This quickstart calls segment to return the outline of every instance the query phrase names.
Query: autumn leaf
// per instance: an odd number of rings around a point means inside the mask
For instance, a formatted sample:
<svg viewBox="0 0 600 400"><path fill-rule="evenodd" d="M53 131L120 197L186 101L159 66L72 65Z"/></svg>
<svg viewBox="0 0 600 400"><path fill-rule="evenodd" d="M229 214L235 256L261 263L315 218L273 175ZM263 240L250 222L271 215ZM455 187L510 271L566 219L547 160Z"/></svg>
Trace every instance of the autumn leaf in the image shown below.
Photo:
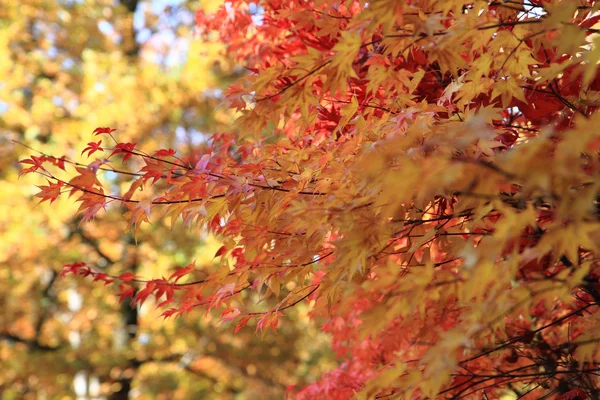
<svg viewBox="0 0 600 400"><path fill-rule="evenodd" d="M336 355L336 364L316 381L292 393L297 398L467 398L484 394L490 398L527 394L532 398L558 398L597 378L588 367L599 361L597 339L586 333L598 331L598 313L600 167L597 159L600 86L596 4L555 1L496 3L372 1L263 2L260 6L243 0L233 0L197 14L198 36L208 41L220 38L228 65L243 65L246 70L224 93L227 117L236 118L224 131L190 144L174 161L175 150L150 146L181 148L179 129L172 143L161 136L144 143L118 142L110 155L121 154L140 170L115 169L106 177L113 185L104 189L96 177L105 172L100 160L83 169L79 164L65 186L78 193L79 212L88 220L100 210L122 207L126 226L147 243L167 243L174 252L180 233L153 238L165 219L176 229L178 223L215 240L202 267L206 279L180 284L181 279L194 273L194 263L141 283L133 302L140 305L154 294L159 307L168 307L162 316L227 322L239 319L235 333L256 317L255 332L266 336L306 322L327 333L329 352ZM29 171L43 173L53 183L52 166L31 159ZM105 282L111 277L86 265L72 270ZM52 200L57 191L47 187L41 197ZM111 128L97 128L96 134L113 133ZM152 126L141 110L140 121ZM152 264L158 257L147 252Z"/></svg>
<svg viewBox="0 0 600 400"><path fill-rule="evenodd" d="M240 314L240 310L236 308L229 308L224 310L221 314L221 318L220 319L222 323L225 323L233 320L239 316Z"/></svg>
<svg viewBox="0 0 600 400"><path fill-rule="evenodd" d="M119 302L121 303L127 298L133 298L135 294L135 288L129 285L124 284L120 284L119 287L120 290L119 295Z"/></svg>
<svg viewBox="0 0 600 400"><path fill-rule="evenodd" d="M163 162L157 160L149 159L144 159L145 165L140 171L143 175L143 181L147 180L152 179L152 183L156 183L160 179L162 178L165 173L165 166ZM125 158L132 153L128 153L123 159L125 162Z"/></svg>
<svg viewBox="0 0 600 400"><path fill-rule="evenodd" d="M99 146L102 144L102 140L97 141L99 142L90 142L88 143L88 147L84 148L85 149L81 152L82 156L86 151L90 152L88 154L88 157L92 155L94 152L99 151L103 151L105 150L101 147Z"/></svg>
<svg viewBox="0 0 600 400"><path fill-rule="evenodd" d="M133 156L133 153L136 143L118 143L114 148L112 152L109 156L109 158L116 154L124 154L122 161L124 162L126 161Z"/></svg>
<svg viewBox="0 0 600 400"><path fill-rule="evenodd" d="M122 274L117 278L123 282L130 282L134 280L135 280L135 276L133 273L129 272L126 272Z"/></svg>
<svg viewBox="0 0 600 400"><path fill-rule="evenodd" d="M234 330L234 334L237 334L239 330L243 328L248 322L251 318L250 316L244 316L246 317L242 317L236 326Z"/></svg>
<svg viewBox="0 0 600 400"><path fill-rule="evenodd" d="M84 262L74 262L76 263L66 264L64 265L63 270L61 274L63 277L70 273L72 273L75 275L77 275L81 269L87 266L88 265Z"/></svg>
<svg viewBox="0 0 600 400"><path fill-rule="evenodd" d="M133 300L133 304L140 305L144 304L147 299L150 295L154 293L157 288L157 284L155 280L151 280L147 282L146 283L141 290L137 291L137 292Z"/></svg>
<svg viewBox="0 0 600 400"><path fill-rule="evenodd" d="M117 130L112 128L106 127L98 127L93 131L94 135L106 134L110 135L113 132Z"/></svg>
<svg viewBox="0 0 600 400"><path fill-rule="evenodd" d="M43 163L47 160L45 156L41 156L37 157L32 155L30 159L28 159L20 160L19 163L32 165L32 166L28 168L24 168L19 171L19 176L20 176L33 172L40 170L44 171Z"/></svg>
<svg viewBox="0 0 600 400"><path fill-rule="evenodd" d="M68 186L72 187L70 195L71 195L78 191L91 191L92 193L96 193L95 190L100 189L102 186L97 177L95 169L77 167L76 169L79 175L75 176L68 182Z"/></svg>
<svg viewBox="0 0 600 400"><path fill-rule="evenodd" d="M179 268L169 277L169 281L177 282L178 280L187 275L193 272L195 268L195 264L191 263L185 267Z"/></svg>
<svg viewBox="0 0 600 400"><path fill-rule="evenodd" d="M223 255L227 252L227 249L225 245L222 245L217 251L214 256L214 258L219 257Z"/></svg>
<svg viewBox="0 0 600 400"><path fill-rule="evenodd" d="M161 149L157 151L152 155L155 157L170 157L174 156L176 152L172 149L170 148L168 149Z"/></svg>
<svg viewBox="0 0 600 400"><path fill-rule="evenodd" d="M48 186L37 186L41 191L34 196L40 197L42 202L47 201L45 200L50 200L51 205L58 197L61 194L61 190L65 182L60 181L54 182L54 183L48 180Z"/></svg>
<svg viewBox="0 0 600 400"><path fill-rule="evenodd" d="M135 192L142 189L144 180L142 179L137 179L131 183L131 185L127 192L123 194L122 198L125 200L130 200Z"/></svg>
<svg viewBox="0 0 600 400"><path fill-rule="evenodd" d="M59 158L53 157L48 157L48 161L52 162L53 164L59 168L64 171L65 170L65 166L66 156L63 156Z"/></svg>

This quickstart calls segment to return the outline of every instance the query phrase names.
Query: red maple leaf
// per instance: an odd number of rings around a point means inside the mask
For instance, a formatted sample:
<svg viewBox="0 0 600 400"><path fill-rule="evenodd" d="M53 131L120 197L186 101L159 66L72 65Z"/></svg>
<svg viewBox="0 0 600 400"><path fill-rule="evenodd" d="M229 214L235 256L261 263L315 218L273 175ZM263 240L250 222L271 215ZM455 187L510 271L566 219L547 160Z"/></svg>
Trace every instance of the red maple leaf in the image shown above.
<svg viewBox="0 0 600 400"><path fill-rule="evenodd" d="M152 155L155 157L167 157L174 156L176 152L172 149L170 148L168 149L161 149L157 151Z"/></svg>
<svg viewBox="0 0 600 400"><path fill-rule="evenodd" d="M118 279L124 282L129 282L134 280L135 279L135 275L131 272L126 272L120 275L119 275Z"/></svg>
<svg viewBox="0 0 600 400"><path fill-rule="evenodd" d="M56 166L64 171L65 169L65 162L66 158L63 154L63 156L59 158L53 157L52 156L47 158L49 162L50 161L51 162Z"/></svg>
<svg viewBox="0 0 600 400"><path fill-rule="evenodd" d="M195 269L195 265L196 264L192 263L184 267L180 268L175 271L169 278L169 281L174 280L175 283L184 276L189 274Z"/></svg>
<svg viewBox="0 0 600 400"><path fill-rule="evenodd" d="M131 298L133 297L135 293L135 289L131 286L126 284L120 284L119 287L120 291L119 296L119 301L120 303L127 298Z"/></svg>
<svg viewBox="0 0 600 400"><path fill-rule="evenodd" d="M161 315L164 319L166 319L176 314L178 314L179 310L176 308L171 308L169 309L164 311Z"/></svg>
<svg viewBox="0 0 600 400"><path fill-rule="evenodd" d="M109 136L112 132L116 131L116 129L107 127L98 127L92 132L96 135L103 134L109 134Z"/></svg>
<svg viewBox="0 0 600 400"><path fill-rule="evenodd" d="M87 265L85 262L74 262L76 263L69 264L65 264L62 271L61 276L62 277L66 276L68 273L72 273L76 275L79 273L79 270Z"/></svg>
<svg viewBox="0 0 600 400"><path fill-rule="evenodd" d="M99 151L103 151L105 150L101 147L102 141L102 140L97 141L99 142L89 142L87 147L81 152L82 156L86 151L89 151L88 156L89 158L94 152Z"/></svg>
<svg viewBox="0 0 600 400"><path fill-rule="evenodd" d="M99 182L93 169L86 169L77 167L79 174L70 180L68 184L72 187L71 195L77 191L82 189L91 190L95 187L102 187L101 183Z"/></svg>
<svg viewBox="0 0 600 400"><path fill-rule="evenodd" d="M109 158L116 154L126 153L123 157L123 162L130 158L134 153L133 153L136 143L118 143L113 150L114 151L110 154Z"/></svg>
<svg viewBox="0 0 600 400"><path fill-rule="evenodd" d="M144 162L147 164L139 171L144 173L143 179L144 181L152 179L152 183L154 183L163 177L164 171L164 163L160 161L144 158ZM125 156L124 159L125 161Z"/></svg>
<svg viewBox="0 0 600 400"><path fill-rule="evenodd" d="M30 164L33 166L28 168L23 169L19 172L19 176L33 172L35 172L39 169L45 171L43 164L47 159L44 155L37 157L32 155L30 159L26 159L19 161L19 163L26 164Z"/></svg>
<svg viewBox="0 0 600 400"><path fill-rule="evenodd" d="M143 304L148 297L157 289L156 281L154 280L150 280L152 281L148 281L146 285L142 290L138 292L134 300L134 304Z"/></svg>
<svg viewBox="0 0 600 400"><path fill-rule="evenodd" d="M234 334L236 334L241 328L247 324L251 317L250 316L246 316L242 318L241 318L234 330Z"/></svg>
<svg viewBox="0 0 600 400"><path fill-rule="evenodd" d="M49 186L37 186L41 191L34 196L39 197L42 199L39 203L49 200L51 205L58 197L61 193L61 189L64 184L64 181L58 181L55 183L53 183L48 180Z"/></svg>

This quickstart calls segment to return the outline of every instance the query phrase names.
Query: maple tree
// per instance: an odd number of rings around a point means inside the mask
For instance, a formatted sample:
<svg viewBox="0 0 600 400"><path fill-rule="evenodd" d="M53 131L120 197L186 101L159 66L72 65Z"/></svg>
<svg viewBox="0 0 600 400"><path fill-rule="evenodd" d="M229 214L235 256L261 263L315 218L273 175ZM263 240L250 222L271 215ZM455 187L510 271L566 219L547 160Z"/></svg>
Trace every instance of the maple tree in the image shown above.
<svg viewBox="0 0 600 400"><path fill-rule="evenodd" d="M159 276L194 259L198 265L209 264L221 244L212 236L158 223L139 229L136 239L129 233L120 208L108 208L91 224L81 223L81 215L74 215L73 204L60 194L64 186L39 175L19 176L20 166L37 168L47 157L29 148L67 157L55 160L56 168L69 167L70 159L87 160L88 153L81 154L96 126L119 126L118 135L142 149L170 147L189 152L211 132L227 129L232 113L216 109L223 85L238 74L231 60L218 54L222 44L193 39L193 13L202 5L196 1L158 5L146 2L92 0L49 2L27 0L0 2L0 77L0 97L0 388L0 399L99 398L114 400L131 397L181 399L198 398L227 399L261 393L263 398L282 398L288 385L310 381L333 363L324 338L311 324L302 308L293 311L298 316L275 336L262 341L249 327L238 332L218 330L219 318L161 320L151 301L134 308L128 298L121 303L97 282L59 278L64 264L85 260L104 273ZM108 187L118 188L128 183L118 175L103 170L97 179ZM34 194L48 185L49 202ZM276 364L277 373L265 373ZM33 164L17 162L29 157ZM99 148L90 158L98 157ZM153 111L140 114L136 110Z"/></svg>
<svg viewBox="0 0 600 400"><path fill-rule="evenodd" d="M263 333L285 326L287 314L301 304L311 304L311 317L328 333L341 363L313 384L288 391L296 398L566 398L598 398L598 313L600 268L598 264L600 159L599 113L600 2L585 0L515 0L501 1L435 0L261 1L230 0L216 10L196 13L199 34L226 43L226 53L250 72L224 91L224 101L237 114L231 132L217 134L189 155L166 147L146 151L120 137L119 126L100 126L84 151L98 159L65 175L51 156L25 159L23 173L37 172L49 180L37 196L53 202L63 192L76 197L83 220L91 220L106 208L125 207L125 218L133 232L164 220L206 230L220 239L217 265L201 266L191 263L161 278L103 273L85 260L67 264L63 274L74 273L117 286L121 299L131 298L136 305L154 297L166 318L184 315L199 309L216 312L237 331L248 324ZM120 174L130 183L120 191L103 184L100 173L107 169Z"/></svg>

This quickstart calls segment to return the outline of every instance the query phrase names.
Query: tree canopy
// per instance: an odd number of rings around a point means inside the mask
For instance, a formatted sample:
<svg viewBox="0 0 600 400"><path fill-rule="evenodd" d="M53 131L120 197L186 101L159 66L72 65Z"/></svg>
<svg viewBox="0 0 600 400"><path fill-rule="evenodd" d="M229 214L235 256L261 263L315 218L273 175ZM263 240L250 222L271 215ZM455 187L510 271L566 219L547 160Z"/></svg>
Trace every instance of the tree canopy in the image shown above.
<svg viewBox="0 0 600 400"><path fill-rule="evenodd" d="M126 128L107 118L89 131L90 143L81 149L91 161L63 167L58 154L36 155L23 160L22 174L37 172L49 180L35 196L52 202L62 194L76 198L83 221L92 220L107 210L125 209L124 219L134 235L163 221L212 234L220 241L215 265L192 262L161 277L130 272L106 274L86 258L66 265L63 273L88 276L116 287L122 300L130 298L135 305L154 298L165 318L200 319L204 313L214 313L235 332L247 325L269 338L295 320L288 315L301 305L310 305L310 318L331 336L331 348L338 355L339 365L308 386L290 387L289 394L296 398L478 398L598 398L598 353L599 251L600 99L600 2L585 0L474 1L470 0L268 0L255 2L234 0L196 13L197 34L203 41L224 43L224 55L248 71L225 89L221 100L235 115L235 122L189 152L159 146L143 148L127 137ZM120 186L106 184L105 170L120 176ZM139 109L139 116L152 115L151 110Z"/></svg>
<svg viewBox="0 0 600 400"><path fill-rule="evenodd" d="M262 340L249 328L238 332L218 330L218 318L183 318L163 322L151 303L133 308L128 298L119 305L119 297L111 295L112 290L92 283L59 278L64 264L85 260L104 273L160 276L195 259L198 265L209 265L221 244L213 235L158 223L140 229L135 239L129 232L120 207L107 209L92 224L83 222L68 199L40 203L37 186L50 185L44 176L19 177L20 159L42 156L31 149L66 158L55 164L69 166L69 160L87 161L81 153L95 127L106 124L119 127L119 136L143 149L172 147L191 155L213 132L228 129L232 113L218 107L220 93L242 70L221 53L222 44L194 38L194 11L210 2L163 3L97 0L44 2L24 0L0 2L0 399L124 399L133 397L145 399L208 399L257 398L283 398L287 386L314 380L325 368L333 366L323 335L310 325L303 308L293 311L300 316L277 335ZM97 173L102 183L119 191L129 178L106 170ZM277 365L276 373L265 372Z"/></svg>

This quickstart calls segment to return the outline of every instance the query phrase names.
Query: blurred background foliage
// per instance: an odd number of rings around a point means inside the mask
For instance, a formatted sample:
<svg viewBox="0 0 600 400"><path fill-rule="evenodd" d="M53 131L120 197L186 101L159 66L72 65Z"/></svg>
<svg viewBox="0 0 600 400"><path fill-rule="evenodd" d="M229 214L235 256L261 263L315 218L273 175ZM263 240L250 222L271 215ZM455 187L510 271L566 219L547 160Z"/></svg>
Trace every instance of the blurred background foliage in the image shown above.
<svg viewBox="0 0 600 400"><path fill-rule="evenodd" d="M144 277L158 277L194 260L200 266L211 262L220 242L198 230L187 231L178 226L168 227L159 222L141 229L136 242L128 232L119 208L111 208L91 223L79 224L74 200L60 200L55 205L38 204L35 185L46 184L41 176L18 179L19 161L34 152L15 141L53 155L88 162L76 151L93 139L92 131L101 125L117 128L120 142L138 142L138 148L148 151L171 147L186 155L194 154L214 132L227 131L233 116L219 106L221 90L242 71L221 55L221 44L194 38L194 13L197 8L213 9L219 2L168 0L0 0L0 366L0 399L259 399L282 398L288 385L302 385L332 366L326 350L327 338L308 322L307 310L298 305L276 334L255 335L252 325L233 335L233 326L219 327L218 316L196 312L177 319L163 320L151 301L138 308L119 303L114 289L78 279L59 277L63 264L83 260L115 276L128 271ZM118 186L122 177L106 171L100 179Z"/></svg>

